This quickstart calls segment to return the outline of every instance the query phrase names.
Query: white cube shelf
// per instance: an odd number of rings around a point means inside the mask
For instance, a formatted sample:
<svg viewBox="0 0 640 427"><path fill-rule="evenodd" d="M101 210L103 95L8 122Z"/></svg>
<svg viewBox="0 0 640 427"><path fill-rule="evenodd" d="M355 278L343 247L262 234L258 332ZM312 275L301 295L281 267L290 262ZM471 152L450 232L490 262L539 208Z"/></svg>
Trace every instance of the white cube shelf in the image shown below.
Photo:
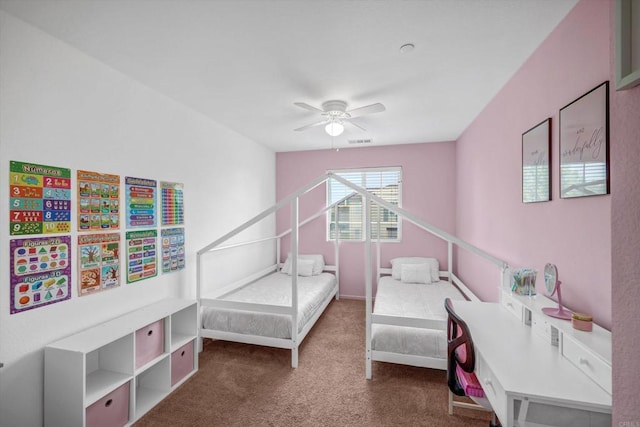
<svg viewBox="0 0 640 427"><path fill-rule="evenodd" d="M192 370L185 371L183 362L180 367L179 380L175 380L177 372L172 373L172 353L186 345L195 345L197 336L197 303L193 301L170 298L144 307L50 344L45 349L45 426L87 426L87 410L98 401L99 405L114 392L119 396L129 390L129 415L126 425L131 424L141 417L198 370L197 351L193 353ZM144 363L139 363L140 353L145 355ZM153 346L151 353L141 346Z"/></svg>

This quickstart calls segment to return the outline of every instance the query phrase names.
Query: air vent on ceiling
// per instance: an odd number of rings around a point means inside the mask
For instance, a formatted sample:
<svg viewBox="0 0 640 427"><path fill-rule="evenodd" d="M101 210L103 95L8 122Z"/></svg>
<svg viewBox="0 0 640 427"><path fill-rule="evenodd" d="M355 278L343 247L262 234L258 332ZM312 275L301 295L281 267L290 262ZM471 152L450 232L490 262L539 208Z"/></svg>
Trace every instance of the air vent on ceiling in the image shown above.
<svg viewBox="0 0 640 427"><path fill-rule="evenodd" d="M368 144L372 143L372 139L351 139L347 141L350 144Z"/></svg>

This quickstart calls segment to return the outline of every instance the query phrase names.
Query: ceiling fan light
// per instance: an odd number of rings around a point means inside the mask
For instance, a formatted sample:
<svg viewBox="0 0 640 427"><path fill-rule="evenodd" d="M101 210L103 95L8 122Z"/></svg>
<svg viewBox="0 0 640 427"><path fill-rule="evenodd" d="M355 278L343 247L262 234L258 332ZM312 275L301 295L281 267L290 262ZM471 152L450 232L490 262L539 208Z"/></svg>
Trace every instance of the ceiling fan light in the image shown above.
<svg viewBox="0 0 640 427"><path fill-rule="evenodd" d="M339 135L343 133L344 129L344 125L338 122L330 122L325 126L325 130L329 135L334 137Z"/></svg>

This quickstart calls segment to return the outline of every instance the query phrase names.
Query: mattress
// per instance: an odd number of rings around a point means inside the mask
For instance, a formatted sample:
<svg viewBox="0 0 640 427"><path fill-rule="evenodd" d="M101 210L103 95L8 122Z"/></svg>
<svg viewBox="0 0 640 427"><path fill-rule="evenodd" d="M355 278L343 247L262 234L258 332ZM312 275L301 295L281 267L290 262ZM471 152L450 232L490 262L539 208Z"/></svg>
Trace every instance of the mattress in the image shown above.
<svg viewBox="0 0 640 427"><path fill-rule="evenodd" d="M278 338L291 339L291 316L280 314L228 309L202 306L202 328L221 331ZM278 272L274 272L220 299L232 301L283 306L291 306L291 276ZM302 329L331 294L336 285L336 277L330 273L322 273L318 275L307 277L298 276L298 333Z"/></svg>
<svg viewBox="0 0 640 427"><path fill-rule="evenodd" d="M379 280L373 312L379 314L446 321L447 315L444 305L444 299L448 297L454 300L466 300L457 288L448 282L442 281L430 284L422 284L404 283L389 276L384 276ZM445 359L447 351L446 329L438 330L388 325L372 324L372 350Z"/></svg>

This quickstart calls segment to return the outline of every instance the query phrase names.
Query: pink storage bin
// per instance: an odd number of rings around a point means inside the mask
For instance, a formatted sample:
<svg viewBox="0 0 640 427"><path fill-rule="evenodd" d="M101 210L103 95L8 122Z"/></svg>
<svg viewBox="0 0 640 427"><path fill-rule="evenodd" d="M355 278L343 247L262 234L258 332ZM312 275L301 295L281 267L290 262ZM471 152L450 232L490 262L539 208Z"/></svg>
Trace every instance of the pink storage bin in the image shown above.
<svg viewBox="0 0 640 427"><path fill-rule="evenodd" d="M135 367L137 369L159 356L164 352L164 320L159 320L144 327L136 331L136 346Z"/></svg>
<svg viewBox="0 0 640 427"><path fill-rule="evenodd" d="M171 385L173 386L177 383L192 371L194 367L194 353L193 340L174 351L171 356Z"/></svg>
<svg viewBox="0 0 640 427"><path fill-rule="evenodd" d="M86 408L86 427L117 427L126 425L129 420L129 398L130 384L127 382L118 388Z"/></svg>

